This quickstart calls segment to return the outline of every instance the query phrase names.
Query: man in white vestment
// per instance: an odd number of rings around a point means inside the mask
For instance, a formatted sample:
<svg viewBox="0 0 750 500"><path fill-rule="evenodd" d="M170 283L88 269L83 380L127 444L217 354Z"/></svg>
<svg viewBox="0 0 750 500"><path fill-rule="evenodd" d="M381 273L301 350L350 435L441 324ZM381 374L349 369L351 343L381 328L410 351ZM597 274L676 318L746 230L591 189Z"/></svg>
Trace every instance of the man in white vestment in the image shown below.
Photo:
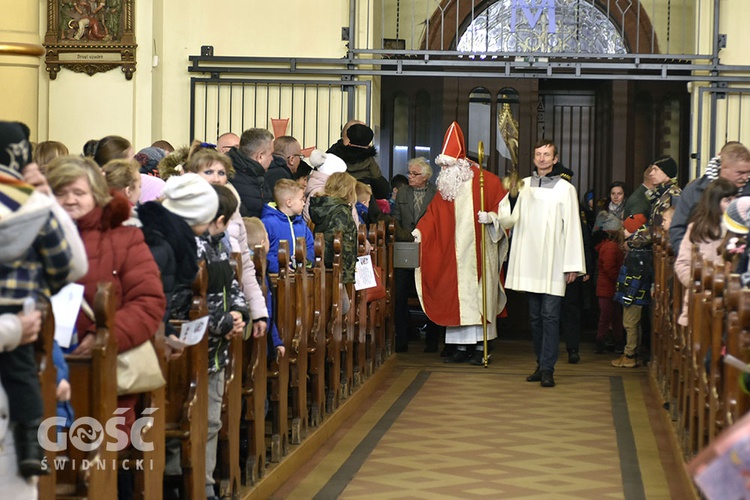
<svg viewBox="0 0 750 500"><path fill-rule="evenodd" d="M536 144L534 151L535 169L530 177L523 179L515 204L512 208L510 195L504 199L500 208L500 219L504 227L513 229L506 285L508 289L526 292L528 298L530 323L537 362L537 369L526 380L530 382L541 382L542 387L555 387L553 374L559 351L560 309L567 285L586 272L585 260L579 213L579 206L575 187L560 175L568 171L558 164L557 149L553 142L543 139Z"/></svg>

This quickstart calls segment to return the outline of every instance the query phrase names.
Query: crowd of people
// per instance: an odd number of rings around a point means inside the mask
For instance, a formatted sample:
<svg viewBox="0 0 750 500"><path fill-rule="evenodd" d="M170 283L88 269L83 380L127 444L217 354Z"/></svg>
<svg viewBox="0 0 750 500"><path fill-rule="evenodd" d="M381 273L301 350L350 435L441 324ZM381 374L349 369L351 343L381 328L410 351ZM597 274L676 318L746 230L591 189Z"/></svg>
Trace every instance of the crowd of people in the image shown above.
<svg viewBox="0 0 750 500"><path fill-rule="evenodd" d="M355 281L358 225L393 219L396 241L419 243L419 266L394 269L395 352L405 352L419 325L412 321L409 298L417 296L424 314L425 352L437 352L443 335L445 363L488 364L499 318L508 314L506 288L526 295L536 366L525 380L554 388L561 337L565 340L569 363L579 363L582 309L598 310L594 354L615 353L614 367L633 368L649 360L648 312L653 278L652 236L655 226L668 230L678 279L687 285L693 244L709 259L731 258L747 283L750 279L744 238L750 230L749 152L741 143L728 143L710 163L705 175L680 191L677 164L671 157L660 157L644 168L642 183L630 193L622 181L613 182L602 200L590 189L580 200L571 180L575 172L561 164L556 144L544 139L534 144L532 174L524 179L501 179L467 156L463 132L455 121L447 130L441 152L433 162L441 169L434 183L432 162L422 157L409 160L406 174L386 180L377 162L372 129L356 120L344 126L341 138L326 151L314 150L306 158L297 139L256 128L219 135L215 144L199 141L176 149L163 140L137 151L124 137L108 136L85 144L80 155L55 140L30 145L28 129L20 123L0 122L0 415L3 488L21 498L34 497L33 477L42 474L43 452L35 435L43 414L32 343L40 331L41 315L34 307L71 282L83 285L83 302L68 353L86 355L93 347L95 328L90 309L99 281L114 283L117 301L114 333L119 354L148 343L162 323L168 336L177 336L168 319L187 319L198 263L204 260L208 272L209 400L205 478L207 498L217 497L213 478L229 341L247 331L256 337L270 336L269 358L287 353L274 323L272 296L263 294L255 276L252 253L257 244L266 247L269 274L279 273L279 241L288 240L292 257L298 237L305 240L307 262L292 262L291 266L311 266L315 232L325 237L324 265L332 266L334 234L342 233L343 283ZM62 349L56 346L58 412L69 424L74 417L70 404L71 390ZM179 445L167 443L166 474L180 475ZM118 396L128 429L135 419L135 395ZM242 255L242 277L235 276L229 261L232 251ZM118 478L121 497L128 498L128 476ZM182 351L169 343L167 357L181 357ZM165 498L179 498L179 492L166 490ZM351 297L344 293L344 311L349 310Z"/></svg>

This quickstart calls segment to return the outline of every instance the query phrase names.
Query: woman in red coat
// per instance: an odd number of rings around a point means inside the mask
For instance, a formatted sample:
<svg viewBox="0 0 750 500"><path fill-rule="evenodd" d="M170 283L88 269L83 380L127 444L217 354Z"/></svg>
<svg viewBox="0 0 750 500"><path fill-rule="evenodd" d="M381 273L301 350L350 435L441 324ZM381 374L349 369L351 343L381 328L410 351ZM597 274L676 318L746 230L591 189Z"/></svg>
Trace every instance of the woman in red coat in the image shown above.
<svg viewBox="0 0 750 500"><path fill-rule="evenodd" d="M149 341L158 329L165 312L166 302L158 268L139 228L125 226L121 224L130 217L130 204L124 196L115 192L110 192L100 169L90 159L74 156L64 156L54 159L47 167L49 184L59 203L77 225L87 253L89 266L88 273L77 282L84 286L84 298L92 306L97 285L101 281L113 282L117 303L117 308L114 323L118 353L122 353ZM79 344L72 354L88 354L92 349L95 339L95 324L81 311L76 324ZM136 395L118 397L118 407L134 408ZM125 415L128 428L134 419L134 412L130 411Z"/></svg>
<svg viewBox="0 0 750 500"><path fill-rule="evenodd" d="M604 344L606 335L611 325L616 345L622 345L623 339L622 307L613 300L619 274L624 258L624 254L620 246L622 242L622 223L616 216L602 211L596 221L600 229L593 234L592 241L598 254L597 267L598 274L596 286L596 294L598 298L600 313L596 338L595 353L600 354L605 352Z"/></svg>

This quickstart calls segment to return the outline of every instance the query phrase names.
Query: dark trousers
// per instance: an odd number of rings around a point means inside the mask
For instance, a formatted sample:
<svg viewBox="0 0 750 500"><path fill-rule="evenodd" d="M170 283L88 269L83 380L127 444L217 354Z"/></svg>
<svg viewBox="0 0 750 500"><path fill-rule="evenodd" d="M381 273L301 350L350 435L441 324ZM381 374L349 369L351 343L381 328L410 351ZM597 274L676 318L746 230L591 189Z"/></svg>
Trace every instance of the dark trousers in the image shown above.
<svg viewBox="0 0 750 500"><path fill-rule="evenodd" d="M549 371L553 372L559 353L560 315L562 297L548 294L527 293L528 299L529 316L533 342L538 364L541 371Z"/></svg>
<svg viewBox="0 0 750 500"><path fill-rule="evenodd" d="M623 317L622 306L611 298L603 297L599 297L599 307L600 313L596 338L596 342L604 344L606 336L611 324L615 341L619 343L623 343Z"/></svg>
<svg viewBox="0 0 750 500"><path fill-rule="evenodd" d="M24 423L37 422L43 418L43 405L38 376L33 343L17 347L14 351L0 353L0 379L8 396L10 420L17 423Z"/></svg>
<svg viewBox="0 0 750 500"><path fill-rule="evenodd" d="M560 332L566 344L567 351L579 351L581 323L581 315L583 303L583 282L581 278L577 278L574 282L567 285L565 295L562 300L560 315Z"/></svg>
<svg viewBox="0 0 750 500"><path fill-rule="evenodd" d="M414 269L397 268L394 269L395 295L394 313L395 339L396 346L404 346L408 345L409 339L409 332L411 327L408 301L409 297L416 294L416 288L414 278ZM442 328L427 318L426 343L429 348L437 348L439 337Z"/></svg>
<svg viewBox="0 0 750 500"><path fill-rule="evenodd" d="M35 356L34 343L16 347L14 350L0 353L0 380L8 396L9 406L9 419L16 423L24 423L31 422L37 425L43 416L43 406ZM10 313L15 314L21 311L21 306L0 306L0 314Z"/></svg>

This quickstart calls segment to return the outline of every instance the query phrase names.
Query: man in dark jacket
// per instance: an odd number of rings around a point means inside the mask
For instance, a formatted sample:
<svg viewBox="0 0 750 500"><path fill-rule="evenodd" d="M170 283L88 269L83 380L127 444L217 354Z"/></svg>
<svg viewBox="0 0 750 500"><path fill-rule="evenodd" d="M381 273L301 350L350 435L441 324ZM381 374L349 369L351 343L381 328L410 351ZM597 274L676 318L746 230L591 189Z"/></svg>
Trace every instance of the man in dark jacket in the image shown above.
<svg viewBox="0 0 750 500"><path fill-rule="evenodd" d="M239 147L230 149L227 154L231 160L236 173L232 182L241 199L240 212L243 217L256 217L260 218L263 205L273 200L272 192L265 179L265 175L273 159L273 136L268 130L252 128L243 132L240 141Z"/></svg>
<svg viewBox="0 0 750 500"><path fill-rule="evenodd" d="M432 170L428 161L423 158L414 158L407 163L409 184L398 191L393 209L393 217L396 224L396 241L413 242L415 238L412 234L419 220L424 214L437 189L430 181ZM396 268L394 272L395 276L395 352L404 352L408 351L409 331L409 319L408 298L410 294L416 295L413 269ZM439 327L428 319L427 326L425 352L436 352L438 347Z"/></svg>
<svg viewBox="0 0 750 500"><path fill-rule="evenodd" d="M300 144L293 136L282 136L275 139L273 143L274 147L273 156L273 160L265 176L268 187L273 191L275 185L278 180L283 178L295 180L295 175L303 157Z"/></svg>
<svg viewBox="0 0 750 500"><path fill-rule="evenodd" d="M738 187L738 196L750 196L750 186L747 182L750 175L750 151L739 142L734 141L726 144L721 150L718 156L711 159L704 175L686 186L675 206L675 211L669 231L670 244L676 258L691 215L698 203L705 188L714 180L720 177L732 182Z"/></svg>

